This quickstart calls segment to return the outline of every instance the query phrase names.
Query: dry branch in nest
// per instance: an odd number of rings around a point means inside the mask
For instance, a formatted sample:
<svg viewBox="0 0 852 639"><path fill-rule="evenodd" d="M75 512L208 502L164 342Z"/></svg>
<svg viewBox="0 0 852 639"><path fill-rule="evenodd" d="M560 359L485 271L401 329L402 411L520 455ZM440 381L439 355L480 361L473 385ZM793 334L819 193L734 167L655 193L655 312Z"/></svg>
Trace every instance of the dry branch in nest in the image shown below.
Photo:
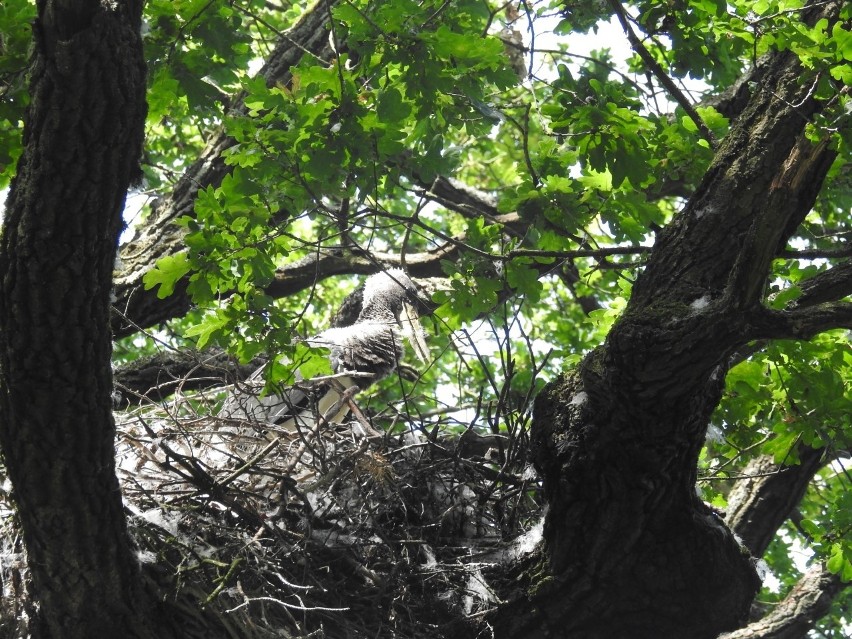
<svg viewBox="0 0 852 639"><path fill-rule="evenodd" d="M378 425L382 419L359 409L357 396L348 398L353 417L346 424L284 432L275 425L214 417L228 387L182 395L117 414L117 467L131 530L143 568L155 577L162 596L188 611L203 609L234 637L381 636L440 637L440 626L449 620L478 613L496 603L479 571L505 555L496 551L531 528L538 513L538 483L526 467L525 447L514 441L501 442L515 457L497 462L489 449L495 438L473 434L444 440L436 423L420 423L401 434L385 434ZM20 583L23 567L16 531L8 529L3 539L18 548L12 577L9 562L4 562L4 606L18 606L23 597L11 584Z"/></svg>

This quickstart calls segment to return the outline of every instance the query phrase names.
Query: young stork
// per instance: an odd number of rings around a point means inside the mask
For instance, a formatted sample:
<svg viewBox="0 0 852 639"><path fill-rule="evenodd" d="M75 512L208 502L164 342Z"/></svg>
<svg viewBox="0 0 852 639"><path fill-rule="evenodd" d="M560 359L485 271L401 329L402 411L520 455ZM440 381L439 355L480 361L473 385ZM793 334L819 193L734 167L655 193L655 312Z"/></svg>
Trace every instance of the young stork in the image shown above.
<svg viewBox="0 0 852 639"><path fill-rule="evenodd" d="M360 297L360 311L352 324L332 327L307 340L309 345L329 348L331 367L335 374L334 380L320 381L303 380L297 372L297 384L263 396L263 367L254 373L226 401L219 416L226 418L278 424L283 430L312 429L318 416L328 423L342 423L350 409L341 392L355 385L362 390L393 372L404 353L403 338L407 337L416 355L425 362L428 356L417 309L420 298L417 287L401 269L391 269L371 276L365 281ZM358 307L359 289L344 301L344 309L350 314ZM341 310L336 319L337 323L346 322L346 314Z"/></svg>

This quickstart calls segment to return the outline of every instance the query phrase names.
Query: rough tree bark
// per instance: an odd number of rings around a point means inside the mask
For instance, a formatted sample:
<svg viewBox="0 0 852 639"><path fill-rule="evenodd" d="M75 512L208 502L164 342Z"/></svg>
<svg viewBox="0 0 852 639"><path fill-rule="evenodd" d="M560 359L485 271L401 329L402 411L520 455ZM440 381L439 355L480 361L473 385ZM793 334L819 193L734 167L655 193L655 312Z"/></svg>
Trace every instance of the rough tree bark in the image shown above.
<svg viewBox="0 0 852 639"><path fill-rule="evenodd" d="M826 449L799 445L797 452L799 463L795 465L777 465L771 456L760 456L751 461L742 472L744 477L730 493L726 522L755 558L763 556L777 530L791 515L798 505L815 473L829 460ZM722 635L721 639L803 639L818 619L826 614L834 598L843 588L839 575L831 574L822 563L817 563L808 570L782 601L765 615L741 629Z"/></svg>
<svg viewBox="0 0 852 639"><path fill-rule="evenodd" d="M184 392L222 385L223 380L243 380L255 371L263 362L255 361L245 365L240 365L226 353L219 349L210 349L204 352L182 351L168 351L133 361L115 371L115 391L113 397L114 404L121 407L153 401L160 401L179 391Z"/></svg>
<svg viewBox="0 0 852 639"><path fill-rule="evenodd" d="M138 174L145 117L145 66L140 35L142 1L136 0L110 4L98 1L40 0L30 84L31 102L24 134L25 147L8 201L0 249L0 442L20 516L38 610L32 630L37 637L151 637L136 561L130 547L114 465L114 426L111 410L111 339L109 329L111 279L126 190Z"/></svg>
<svg viewBox="0 0 852 639"><path fill-rule="evenodd" d="M765 617L738 630L721 635L718 639L804 639L816 621L828 611L833 599L843 587L838 575L830 573L820 562L811 567L782 601Z"/></svg>
<svg viewBox="0 0 852 639"><path fill-rule="evenodd" d="M726 515L726 523L740 538L742 542L755 557L762 557L780 527L798 505L815 473L824 465L825 448L815 449L801 444L797 453L801 463L786 466L776 464L771 456L760 456L748 464L742 473L746 478L737 483L729 496L729 503Z"/></svg>
<svg viewBox="0 0 852 639"><path fill-rule="evenodd" d="M808 93L813 79L791 52L780 52L768 60L761 83L719 149L713 163L688 204L659 237L645 270L636 281L628 307L601 347L589 355L575 373L566 374L545 388L537 400L532 433L535 461L543 478L548 511L544 523L544 556L501 593L509 602L495 612L490 622L498 637L577 636L585 639L661 637L710 638L744 623L759 583L751 558L714 513L704 506L695 494L697 460L710 414L719 401L727 364L734 349L752 340L769 337L807 337L826 325L826 316L849 319L849 305L828 304L782 312L768 311L761 302L771 260L811 207L834 156L825 144L812 144L802 136L806 122L821 107ZM819 17L836 18L839 1L818 6Z"/></svg>

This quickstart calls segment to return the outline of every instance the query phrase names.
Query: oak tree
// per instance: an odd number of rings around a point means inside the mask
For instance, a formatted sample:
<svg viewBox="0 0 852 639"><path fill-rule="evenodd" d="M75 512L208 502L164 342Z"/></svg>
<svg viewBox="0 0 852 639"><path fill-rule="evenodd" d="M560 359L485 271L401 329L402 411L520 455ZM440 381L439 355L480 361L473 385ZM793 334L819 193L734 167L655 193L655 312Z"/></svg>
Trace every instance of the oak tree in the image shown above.
<svg viewBox="0 0 852 639"><path fill-rule="evenodd" d="M849 85L852 80L852 9L840 0L489 2L478 0L322 0L310 6L261 0L7 1L0 8L0 185L9 185L0 249L0 444L11 490L5 492L2 630L11 637L192 636L707 638L844 637L852 575L852 494L849 475L852 294ZM353 396L349 424L295 433L221 414L222 402L261 364L270 393L302 376L328 375L327 354L304 341L329 325L350 324L363 276L392 267L407 270L428 297L429 364L406 358L390 378Z"/></svg>

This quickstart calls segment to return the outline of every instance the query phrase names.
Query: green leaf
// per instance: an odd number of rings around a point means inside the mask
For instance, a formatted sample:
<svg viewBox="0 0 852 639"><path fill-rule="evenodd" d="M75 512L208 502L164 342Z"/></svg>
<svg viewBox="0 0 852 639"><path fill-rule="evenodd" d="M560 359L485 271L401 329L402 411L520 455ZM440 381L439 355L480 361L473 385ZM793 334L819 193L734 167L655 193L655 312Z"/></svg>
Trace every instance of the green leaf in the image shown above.
<svg viewBox="0 0 852 639"><path fill-rule="evenodd" d="M329 358L329 349L324 347L313 346L303 343L297 343L295 346L293 356L294 365L297 367L304 379L309 379L320 376L325 376L333 374L333 372Z"/></svg>
<svg viewBox="0 0 852 639"><path fill-rule="evenodd" d="M494 37L483 37L477 34L466 33L462 34L451 31L449 27L441 25L433 34L423 36L431 41L435 52L440 56L446 58L452 58L472 64L496 64L502 62L503 43Z"/></svg>
<svg viewBox="0 0 852 639"><path fill-rule="evenodd" d="M826 567L832 574L839 574L844 567L845 560L842 545L838 543L831 545L830 555L826 563Z"/></svg>
<svg viewBox="0 0 852 639"><path fill-rule="evenodd" d="M821 540L825 533L824 528L814 521L809 519L803 519L800 524L802 528L806 532L816 541Z"/></svg>
<svg viewBox="0 0 852 639"><path fill-rule="evenodd" d="M386 122L394 122L402 120L410 114L411 110L411 106L403 101L401 92L393 87L383 92L379 98L377 108L377 114L380 119Z"/></svg>
<svg viewBox="0 0 852 639"><path fill-rule="evenodd" d="M337 98L341 96L341 88L338 73L335 67L325 67L317 65L304 65L294 74L294 80L299 85L301 90L311 96L315 96L326 92ZM295 80L298 76L298 81Z"/></svg>
<svg viewBox="0 0 852 639"><path fill-rule="evenodd" d="M518 293L528 296L530 302L535 303L541 298L542 286L538 279L539 275L537 270L526 265L517 260L513 260L506 264L506 273L507 281L512 288Z"/></svg>
<svg viewBox="0 0 852 639"><path fill-rule="evenodd" d="M793 465L798 464L798 457L794 448L800 438L799 434L795 432L783 432L765 443L763 449L767 454L773 455L773 459L776 464L782 464Z"/></svg>
<svg viewBox="0 0 852 639"><path fill-rule="evenodd" d="M197 337L196 347L200 350L205 348L211 341L215 342L219 337L223 336L230 322L224 314L215 312L208 314L197 324L186 329L184 334L189 337Z"/></svg>
<svg viewBox="0 0 852 639"><path fill-rule="evenodd" d="M165 67L161 67L155 75L147 92L148 110L148 119L155 121L172 112L180 94L180 87L179 83L171 74L169 69Z"/></svg>
<svg viewBox="0 0 852 639"><path fill-rule="evenodd" d="M611 191L613 188L613 180L612 175L609 171L605 170L601 172L590 170L584 175L578 178L578 181L586 187L590 189L594 189L600 191Z"/></svg>
<svg viewBox="0 0 852 639"><path fill-rule="evenodd" d="M159 285L159 290L157 292L157 297L162 300L172 294L178 281L188 273L190 269L190 264L187 252L181 252L174 255L164 257L158 260L154 268L143 275L143 282L146 290L149 290Z"/></svg>

